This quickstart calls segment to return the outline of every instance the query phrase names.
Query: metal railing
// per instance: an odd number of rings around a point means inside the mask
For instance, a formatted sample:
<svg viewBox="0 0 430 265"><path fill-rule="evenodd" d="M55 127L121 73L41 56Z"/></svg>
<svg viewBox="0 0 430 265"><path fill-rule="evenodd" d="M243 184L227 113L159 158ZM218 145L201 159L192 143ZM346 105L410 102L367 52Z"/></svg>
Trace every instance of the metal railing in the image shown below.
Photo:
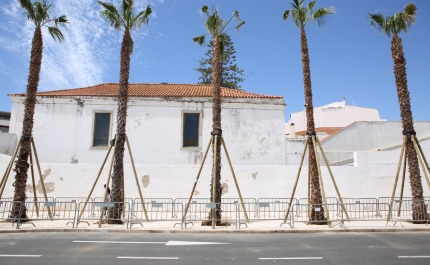
<svg viewBox="0 0 430 265"><path fill-rule="evenodd" d="M21 211L22 209L21 204L23 204L19 201L13 201L5 200L1 200L0 203L0 220L5 221L11 222L12 223L12 227L16 222L17 226L17 230L19 227L19 218L12 218L11 213L12 210L14 205L16 205L16 207L19 207L19 216L21 216Z"/></svg>
<svg viewBox="0 0 430 265"><path fill-rule="evenodd" d="M234 223L237 229L238 228L237 223L238 223L237 216L237 210L238 204L232 203L199 203L190 203L188 209L187 214L183 218L183 224L186 230L187 224L191 224L194 226L193 222L199 222L210 221L209 217L212 209L220 208L222 212L221 215L221 219L213 219L217 222L223 222L227 225ZM224 211L224 209L232 209L235 208L235 211ZM187 207L188 203L184 206Z"/></svg>
<svg viewBox="0 0 430 265"><path fill-rule="evenodd" d="M75 222L77 210L77 202L61 202L49 201L47 202L26 202L25 205L27 218L22 218L21 216L18 228L23 224L31 224L35 227L34 221L46 220L55 221L62 220L67 221L66 226L71 222L73 229L75 226ZM23 207L24 203L20 206Z"/></svg>
<svg viewBox="0 0 430 265"><path fill-rule="evenodd" d="M348 214L349 221L386 221L389 217L390 209L390 205L386 203L368 202L362 202L365 200L358 200L354 203L344 203L344 206ZM344 208L340 205L339 207L343 214L343 217L346 218L346 216L344 213ZM345 218L344 221L348 221Z"/></svg>
<svg viewBox="0 0 430 265"><path fill-rule="evenodd" d="M430 209L429 204L430 206L430 200L419 201L407 200L394 200L391 204L391 221L393 221L395 226L397 222L402 222L402 221L423 223L428 224L430 221Z"/></svg>
<svg viewBox="0 0 430 265"><path fill-rule="evenodd" d="M129 225L129 221L130 217L128 213L127 214L123 214L124 209L130 209L129 203L125 202L93 202L94 214L89 211L84 211L81 217L76 215L77 220L76 221L76 227L83 222L87 223L90 227L90 221L96 221L100 228L103 223L121 223L126 222L126 226L128 230ZM78 206L78 212L80 213L85 203L86 202L81 202ZM111 213L115 217L110 217Z"/></svg>
<svg viewBox="0 0 430 265"><path fill-rule="evenodd" d="M318 224L319 223L324 224L328 221L331 223L338 222L341 227L343 224L343 211L341 211L341 205L337 203L335 204L317 204L319 205L311 204L296 204L292 206L292 213L290 220L290 228L294 228L294 222L302 222ZM324 211L324 220L311 220L311 213L313 208L315 212L320 212ZM328 213L329 220L326 221L327 211ZM335 226L333 223L331 227ZM301 214L296 214L298 212Z"/></svg>
<svg viewBox="0 0 430 265"><path fill-rule="evenodd" d="M139 224L143 227L142 222L151 221L177 221L181 225L181 229L183 229L182 214L178 216L171 213L173 208L180 210L181 214L183 211L183 205L180 203L173 203L172 201L164 200L152 200L149 202L142 203L140 202L134 202L132 206L132 211L130 217L130 230L134 224ZM144 213L146 209L146 214Z"/></svg>

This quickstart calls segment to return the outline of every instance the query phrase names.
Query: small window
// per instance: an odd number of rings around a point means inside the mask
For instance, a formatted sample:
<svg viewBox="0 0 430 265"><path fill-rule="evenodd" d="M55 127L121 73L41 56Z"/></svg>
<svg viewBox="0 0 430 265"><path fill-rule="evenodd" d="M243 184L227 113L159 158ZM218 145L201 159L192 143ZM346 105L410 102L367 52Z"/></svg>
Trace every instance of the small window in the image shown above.
<svg viewBox="0 0 430 265"><path fill-rule="evenodd" d="M200 113L183 113L183 118L182 147L186 148L189 147L199 147L200 124L201 123L200 118Z"/></svg>
<svg viewBox="0 0 430 265"><path fill-rule="evenodd" d="M93 137L93 141L92 146L95 147L107 147L109 143L110 135L111 117L111 113L94 113L94 118Z"/></svg>
<svg viewBox="0 0 430 265"><path fill-rule="evenodd" d="M9 128L5 126L0 126L0 131L4 133L8 133L9 132Z"/></svg>

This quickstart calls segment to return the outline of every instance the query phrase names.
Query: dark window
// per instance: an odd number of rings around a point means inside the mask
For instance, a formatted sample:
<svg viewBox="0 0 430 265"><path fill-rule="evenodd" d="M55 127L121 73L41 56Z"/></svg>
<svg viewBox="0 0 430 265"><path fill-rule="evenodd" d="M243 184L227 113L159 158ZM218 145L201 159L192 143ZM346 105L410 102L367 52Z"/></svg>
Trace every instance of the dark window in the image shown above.
<svg viewBox="0 0 430 265"><path fill-rule="evenodd" d="M200 114L198 113L184 113L183 121L183 147L199 147L199 130Z"/></svg>
<svg viewBox="0 0 430 265"><path fill-rule="evenodd" d="M93 143L93 147L95 147L108 146L109 138L109 131L111 114L109 113L95 113L94 118L94 128Z"/></svg>
<svg viewBox="0 0 430 265"><path fill-rule="evenodd" d="M8 133L9 132L9 128L4 126L0 126L0 131L4 133Z"/></svg>

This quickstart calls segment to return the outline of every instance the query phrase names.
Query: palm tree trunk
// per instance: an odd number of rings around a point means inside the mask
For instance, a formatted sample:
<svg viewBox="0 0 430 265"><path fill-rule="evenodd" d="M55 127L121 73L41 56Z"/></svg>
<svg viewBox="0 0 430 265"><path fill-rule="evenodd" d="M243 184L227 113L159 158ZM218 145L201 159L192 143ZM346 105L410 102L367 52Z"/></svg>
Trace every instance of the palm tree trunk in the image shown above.
<svg viewBox="0 0 430 265"><path fill-rule="evenodd" d="M117 117L117 132L118 140L114 155L114 161L112 179L112 189L111 198L113 202L123 202L123 186L122 186L124 174L124 151L127 113L128 93L128 85L130 66L130 42L131 38L129 29L126 28L124 35L121 49L120 76ZM115 204L115 207L109 210L109 218L120 219L123 209L123 205ZM120 223L121 221L116 220L114 221L110 221L110 223Z"/></svg>
<svg viewBox="0 0 430 265"><path fill-rule="evenodd" d="M29 165L28 160L30 152L30 135L31 137L34 121L34 114L36 102L36 95L39 81L42 58L43 42L41 29L40 27L36 27L32 41L31 55L30 62L25 104L22 134L25 138L21 145L17 161L16 160L14 172L16 172L15 179L14 201L19 201L24 204L26 197L26 191ZM11 214L13 218L19 217L19 204L14 204ZM26 209L25 206L21 214L21 218L26 218Z"/></svg>
<svg viewBox="0 0 430 265"><path fill-rule="evenodd" d="M310 65L309 54L305 29L301 27L301 45L302 61L302 65L304 84L304 88L305 106L307 121L307 135L310 137L316 135L315 130L315 126L313 114L313 110L312 89L311 82ZM309 161L308 159L310 173L311 183L309 188L311 189L311 199L310 203L312 204L312 209L310 219L310 221L321 221L325 220L324 213L324 208L320 206L322 205L322 200L316 157L314 150L314 146L311 141L309 144ZM316 208L319 208L319 211L316 211Z"/></svg>
<svg viewBox="0 0 430 265"><path fill-rule="evenodd" d="M406 147L406 153L408 160L409 175L410 180L412 197L412 208L413 212L412 215L413 220L428 220L429 218L423 196L423 189L421 179L420 170L418 162L417 154L412 141L411 140L411 135L416 135L413 124L413 120L410 99L410 95L407 84L406 63L403 52L402 40L395 34L392 38L391 46L392 56L394 64L394 72L400 109L403 130L403 134L407 136Z"/></svg>
<svg viewBox="0 0 430 265"><path fill-rule="evenodd" d="M221 97L220 93L221 89L221 67L220 40L220 36L215 36L213 39L213 44L212 77L213 99L213 120L212 131L211 135L218 135L217 139L216 150L216 157L212 157L215 161L216 172L215 185L215 203L218 203L216 209L215 213L216 213L215 219L221 220L221 207L219 203L221 203L221 196L222 192L221 183L221 137L222 133L221 124ZM208 221L203 222L203 225L211 225L212 213L210 213ZM213 196L213 191L212 187L213 183L211 183L211 199ZM217 225L221 225L221 222L217 220ZM213 154L215 153L214 144L213 146Z"/></svg>

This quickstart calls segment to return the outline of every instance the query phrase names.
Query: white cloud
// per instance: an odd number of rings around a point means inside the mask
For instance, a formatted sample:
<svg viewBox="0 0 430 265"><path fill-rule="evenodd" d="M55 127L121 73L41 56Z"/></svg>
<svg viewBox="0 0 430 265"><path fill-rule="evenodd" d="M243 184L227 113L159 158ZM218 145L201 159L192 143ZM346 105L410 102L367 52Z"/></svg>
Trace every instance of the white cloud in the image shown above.
<svg viewBox="0 0 430 265"><path fill-rule="evenodd" d="M119 51L123 35L110 27L109 23L99 18L100 7L95 0L80 0L52 1L53 7L51 11L53 16L66 15L70 23L61 29L66 39L64 43L53 41L46 28L43 29L43 36L44 46L39 90L51 90L87 86L104 82L106 71L111 65L119 63ZM18 2L14 0L8 0L8 3L3 5L0 10L3 15L2 23L0 23L0 49L13 54L24 62L28 62L31 48L31 42L34 32L34 25L25 18ZM156 0L149 1L135 1L135 11L144 10L149 3L152 7L164 1ZM138 34L133 34L135 46L150 34L145 25ZM120 0L110 0L114 5L119 6ZM152 14L151 19L156 18Z"/></svg>

